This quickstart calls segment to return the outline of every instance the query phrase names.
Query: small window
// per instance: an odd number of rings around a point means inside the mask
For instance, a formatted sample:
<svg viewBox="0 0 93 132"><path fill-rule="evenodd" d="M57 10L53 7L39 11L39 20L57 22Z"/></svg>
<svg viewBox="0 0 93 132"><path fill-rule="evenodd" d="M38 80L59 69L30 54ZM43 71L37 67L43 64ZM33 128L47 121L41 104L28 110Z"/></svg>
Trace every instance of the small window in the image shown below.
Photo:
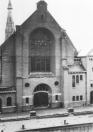
<svg viewBox="0 0 93 132"><path fill-rule="evenodd" d="M72 78L72 87L75 87L75 75L73 75Z"/></svg>
<svg viewBox="0 0 93 132"><path fill-rule="evenodd" d="M77 75L76 78L76 83L79 83L79 75Z"/></svg>
<svg viewBox="0 0 93 132"><path fill-rule="evenodd" d="M56 95L55 98L56 101L58 101L58 95Z"/></svg>
<svg viewBox="0 0 93 132"><path fill-rule="evenodd" d="M81 74L80 76L80 80L83 80L83 76Z"/></svg>
<svg viewBox="0 0 93 132"><path fill-rule="evenodd" d="M81 94L80 99L81 100L83 100L83 96Z"/></svg>
<svg viewBox="0 0 93 132"><path fill-rule="evenodd" d="M79 96L76 96L76 101L80 100L79 99Z"/></svg>
<svg viewBox="0 0 93 132"><path fill-rule="evenodd" d="M29 83L25 83L25 87L29 87L31 85Z"/></svg>
<svg viewBox="0 0 93 132"><path fill-rule="evenodd" d="M7 106L11 106L12 105L12 101L11 97L8 97L7 100Z"/></svg>
<svg viewBox="0 0 93 132"><path fill-rule="evenodd" d="M75 96L73 96L72 99L72 101L75 101Z"/></svg>
<svg viewBox="0 0 93 132"><path fill-rule="evenodd" d="M57 80L55 83L55 85L56 87L59 83Z"/></svg>
<svg viewBox="0 0 93 132"><path fill-rule="evenodd" d="M29 104L29 98L26 98L26 104Z"/></svg>
<svg viewBox="0 0 93 132"><path fill-rule="evenodd" d="M91 87L93 87L93 84L91 84Z"/></svg>
<svg viewBox="0 0 93 132"><path fill-rule="evenodd" d="M44 20L44 16L42 14L41 16L41 20L43 21Z"/></svg>

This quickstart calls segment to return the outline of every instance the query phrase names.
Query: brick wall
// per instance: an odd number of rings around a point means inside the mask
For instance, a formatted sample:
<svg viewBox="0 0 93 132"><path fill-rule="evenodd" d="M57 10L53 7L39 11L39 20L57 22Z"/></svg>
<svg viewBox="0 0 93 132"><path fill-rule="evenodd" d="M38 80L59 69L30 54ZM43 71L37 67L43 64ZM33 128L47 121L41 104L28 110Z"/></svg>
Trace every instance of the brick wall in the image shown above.
<svg viewBox="0 0 93 132"><path fill-rule="evenodd" d="M16 94L14 93L5 93L7 94L3 93L5 94L0 94L0 98L2 101L2 110L3 114L5 112L14 112L16 109ZM11 106L7 106L7 98L10 97L11 97L12 101L12 105Z"/></svg>
<svg viewBox="0 0 93 132"><path fill-rule="evenodd" d="M25 98L26 96L30 96L30 105L33 105L33 97L34 93L33 92L36 86L43 83L49 85L49 88L50 86L52 92L50 93L51 95L50 100L54 107L61 102L63 102L63 100L67 106L67 104L69 99L67 95L65 94L68 94L68 70L66 70L62 69L62 58L64 54L66 54L65 58L66 57L68 64L73 64L73 59L74 53L73 48L69 43L68 41L64 40L64 45L66 49L63 54L62 51L65 49L62 49L62 43L60 40L60 39L62 36L61 28L55 20L47 10L46 15L46 19L43 21L42 22L39 18L38 20L39 12L40 11L35 11L17 30L17 32L8 39L2 47L3 53L2 51L3 56L2 67L3 67L2 74L2 81L1 85L4 86L11 86L15 85L16 87L17 94L16 95L16 100L17 110L22 110L22 106L25 106ZM29 78L30 74L29 66L29 54L30 56L29 49L29 38L30 34L36 29L39 28L41 27L45 30L47 30L53 41L52 40L51 51L51 71L53 74L53 76L51 77L38 77L34 78L34 77ZM25 88L25 84L27 81L30 85L30 87L29 88ZM58 95L59 98L58 103L55 99L55 95ZM59 82L58 86L56 86L54 85L55 81L57 81Z"/></svg>
<svg viewBox="0 0 93 132"><path fill-rule="evenodd" d="M1 47L2 53L2 81L0 85L5 87L10 86L15 86L15 44L14 39L15 41L14 36L13 34Z"/></svg>
<svg viewBox="0 0 93 132"><path fill-rule="evenodd" d="M78 73L74 74L69 74L69 104L72 106L82 106L86 104L86 74L84 73ZM75 87L72 87L72 76L74 75L76 75L74 76L79 75L79 83L76 83L76 78L75 81ZM80 75L84 76L83 77L83 80L80 80ZM77 102L76 97L77 96L79 96L79 100ZM72 97L75 96L75 101L72 100ZM80 98L81 94L83 97L83 98L81 101Z"/></svg>

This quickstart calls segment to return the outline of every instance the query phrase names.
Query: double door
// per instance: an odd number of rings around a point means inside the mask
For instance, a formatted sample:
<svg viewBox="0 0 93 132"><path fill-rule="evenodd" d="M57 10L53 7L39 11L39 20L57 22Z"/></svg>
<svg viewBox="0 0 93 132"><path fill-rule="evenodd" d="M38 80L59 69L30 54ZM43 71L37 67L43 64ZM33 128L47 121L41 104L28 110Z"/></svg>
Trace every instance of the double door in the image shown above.
<svg viewBox="0 0 93 132"><path fill-rule="evenodd" d="M38 92L34 94L34 107L47 107L48 105L48 93L46 92Z"/></svg>

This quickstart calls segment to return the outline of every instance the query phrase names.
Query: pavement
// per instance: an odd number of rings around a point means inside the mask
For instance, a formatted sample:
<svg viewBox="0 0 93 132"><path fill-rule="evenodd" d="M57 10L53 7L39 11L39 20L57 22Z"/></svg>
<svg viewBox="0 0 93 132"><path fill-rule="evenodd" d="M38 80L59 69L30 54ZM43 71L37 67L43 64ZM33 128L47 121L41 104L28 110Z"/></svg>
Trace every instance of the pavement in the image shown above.
<svg viewBox="0 0 93 132"><path fill-rule="evenodd" d="M26 120L18 121L8 122L4 122L0 123L0 128L1 128L0 132L3 130L3 132L24 132L22 131L26 132L26 129L28 132L28 130L33 132L34 129L34 132L39 132L41 131L46 132L46 131L48 132L47 128L52 128L52 130L48 130L51 131L52 132L53 130L56 131L60 131L60 126L62 129L63 125L65 127L69 126L71 128L76 125L77 128L77 125L84 124L93 124L93 115L86 115L82 116L76 116L66 117L62 118L64 117L52 118L40 119ZM71 132L76 130L77 129L73 129L71 130L70 128L70 130ZM70 131L66 129L65 132L68 131ZM91 128L92 130L92 126L89 125ZM54 129L57 127L57 130ZM23 128L22 126L24 126L24 130ZM93 130L90 131L93 132ZM82 132L84 132L83 130ZM63 132L63 129L62 130Z"/></svg>
<svg viewBox="0 0 93 132"><path fill-rule="evenodd" d="M57 108L51 109L48 108L44 109L35 109L37 117L38 116L44 116L49 115L60 114L67 113L67 109L65 108ZM29 111L25 112L23 112L15 113L17 112L13 113L1 113L0 115L0 119L14 118L17 117L29 117ZM89 111L93 111L93 105L89 106L77 107L74 107L74 112L80 112Z"/></svg>
<svg viewBox="0 0 93 132"><path fill-rule="evenodd" d="M35 119L25 120L19 120L4 122L0 122L0 131L4 130L2 131L7 132L11 132L12 129L12 132L17 132L21 130L22 130L22 126L24 125L25 129L33 129L31 130L35 129L44 128L48 129L46 128L51 127L55 127L62 126L66 125L64 123L64 119L68 125L72 125L79 124L77 125L84 123L93 123L93 114L89 115L85 115L77 116L70 115L72 116L63 117L49 118L37 119L33 118ZM63 108L57 108L53 109L36 109L36 112L37 116L43 116L47 115L60 114L67 113L67 109ZM24 117L29 117L29 112L21 112L19 113L10 113L0 114L0 119L1 119L5 120L11 118L9 119ZM74 108L74 112L78 112L93 111L93 106L85 106L83 107L76 107Z"/></svg>

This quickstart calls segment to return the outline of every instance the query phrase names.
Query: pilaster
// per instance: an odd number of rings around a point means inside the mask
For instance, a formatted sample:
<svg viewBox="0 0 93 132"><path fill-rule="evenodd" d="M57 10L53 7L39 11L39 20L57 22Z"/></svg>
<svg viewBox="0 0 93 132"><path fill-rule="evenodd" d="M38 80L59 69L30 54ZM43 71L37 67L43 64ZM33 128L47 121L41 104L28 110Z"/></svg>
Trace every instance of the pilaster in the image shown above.
<svg viewBox="0 0 93 132"><path fill-rule="evenodd" d="M56 76L60 76L61 62L61 52L60 48L61 50L60 43L60 36L56 35L55 38L55 72Z"/></svg>
<svg viewBox="0 0 93 132"><path fill-rule="evenodd" d="M91 104L90 103L90 67L89 60L88 56L86 60L87 62L87 84L86 95L87 105Z"/></svg>
<svg viewBox="0 0 93 132"><path fill-rule="evenodd" d="M23 60L22 59L23 51L22 46L23 48L22 44L23 46L23 38L22 33L21 35L18 31L16 34L15 41L15 46L16 54L15 52L16 56L16 77L18 78L23 76Z"/></svg>
<svg viewBox="0 0 93 132"><path fill-rule="evenodd" d="M67 60L66 47L65 38L66 40L65 32L65 30L62 35L61 41L62 47L62 66L67 66Z"/></svg>
<svg viewBox="0 0 93 132"><path fill-rule="evenodd" d="M29 73L29 46L28 48L29 44L29 41L28 34L24 34L23 45L23 77L28 77Z"/></svg>
<svg viewBox="0 0 93 132"><path fill-rule="evenodd" d="M69 103L69 78L68 71L68 67L63 67L63 72L64 76L63 81L64 79L63 84L64 82L63 87L63 95L64 107L68 107Z"/></svg>
<svg viewBox="0 0 93 132"><path fill-rule="evenodd" d="M23 79L22 81L23 73L23 60L22 58L23 54L22 56L23 52L22 46L23 48L22 44L23 45L22 41L23 43L23 38L22 33L21 35L18 31L16 34L15 41L15 47L16 51L15 49L16 53L15 52L16 56L16 93L17 91L16 96L16 101L17 111L21 111L22 109L22 102L23 88Z"/></svg>

